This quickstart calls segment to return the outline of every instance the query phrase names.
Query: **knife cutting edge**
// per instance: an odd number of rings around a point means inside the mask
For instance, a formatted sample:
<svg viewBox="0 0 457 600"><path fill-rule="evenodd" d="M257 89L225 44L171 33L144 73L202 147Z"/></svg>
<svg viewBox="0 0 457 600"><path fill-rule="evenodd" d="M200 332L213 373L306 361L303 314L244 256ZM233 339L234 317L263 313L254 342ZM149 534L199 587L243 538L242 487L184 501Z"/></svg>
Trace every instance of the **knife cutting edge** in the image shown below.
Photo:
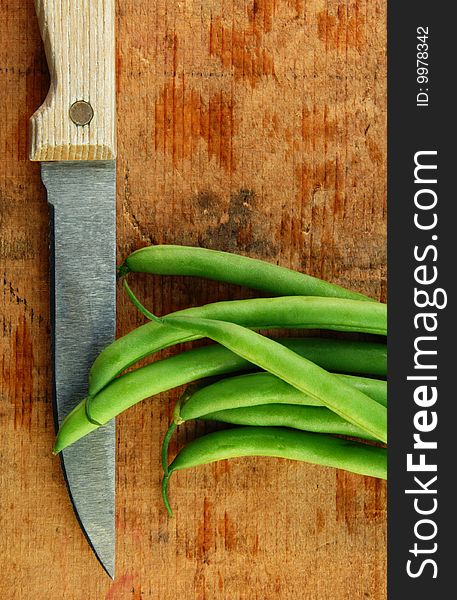
<svg viewBox="0 0 457 600"><path fill-rule="evenodd" d="M116 186L115 179L116 134L115 127L115 15L114 0L34 0L51 76L50 90L43 104L30 119L30 160L41 162L42 180L47 190L51 227L51 264L54 383L53 407L57 428L65 417L86 395L89 369L96 356L115 337ZM115 425L113 421L72 445L61 454L62 466L70 497L82 529L101 564L110 576L114 578L115 550Z"/></svg>

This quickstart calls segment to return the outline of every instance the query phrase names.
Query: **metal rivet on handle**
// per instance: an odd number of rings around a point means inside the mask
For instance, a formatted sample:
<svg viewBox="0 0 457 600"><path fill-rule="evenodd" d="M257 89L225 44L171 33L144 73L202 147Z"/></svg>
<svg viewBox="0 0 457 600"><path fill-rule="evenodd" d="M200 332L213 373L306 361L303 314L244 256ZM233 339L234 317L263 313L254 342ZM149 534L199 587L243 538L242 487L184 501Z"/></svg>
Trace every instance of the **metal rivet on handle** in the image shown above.
<svg viewBox="0 0 457 600"><path fill-rule="evenodd" d="M83 126L88 125L94 116L94 112L92 106L88 102L84 101L76 101L70 108L69 114L71 119L75 124L79 126Z"/></svg>

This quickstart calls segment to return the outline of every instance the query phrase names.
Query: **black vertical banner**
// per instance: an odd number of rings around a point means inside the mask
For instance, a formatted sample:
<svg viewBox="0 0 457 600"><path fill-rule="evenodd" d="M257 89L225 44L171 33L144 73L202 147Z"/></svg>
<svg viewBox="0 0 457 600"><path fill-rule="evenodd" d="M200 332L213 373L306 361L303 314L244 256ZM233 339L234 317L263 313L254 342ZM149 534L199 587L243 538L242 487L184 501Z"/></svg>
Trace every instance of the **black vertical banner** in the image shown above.
<svg viewBox="0 0 457 600"><path fill-rule="evenodd" d="M457 176L455 76L454 62L457 54L454 45L457 38L453 3L391 0L388 4L388 192L389 354L388 600L413 598L417 600L457 597L453 583L457 575L454 542L457 526L456 462L457 458L457 387L457 332L454 297L457 277L457 195L452 182Z"/></svg>

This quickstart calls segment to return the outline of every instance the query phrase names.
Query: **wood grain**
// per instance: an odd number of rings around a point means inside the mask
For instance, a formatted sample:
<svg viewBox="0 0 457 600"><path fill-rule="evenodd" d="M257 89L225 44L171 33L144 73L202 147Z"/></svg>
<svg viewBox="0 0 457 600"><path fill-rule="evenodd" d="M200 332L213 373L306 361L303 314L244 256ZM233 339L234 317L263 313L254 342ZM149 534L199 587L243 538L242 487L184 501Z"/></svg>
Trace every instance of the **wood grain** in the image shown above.
<svg viewBox="0 0 457 600"><path fill-rule="evenodd" d="M34 0L51 76L49 93L41 106L32 116L30 122L30 159L36 161L86 160L113 160L116 154L115 109L115 0ZM88 103L92 110L88 123L81 127L81 123L70 118L71 108L80 102Z"/></svg>
<svg viewBox="0 0 457 600"><path fill-rule="evenodd" d="M381 0L189 0L185 2L125 0L117 3L118 149L118 259L131 250L151 242L185 243L241 252L305 271L382 299L386 298L386 119L385 2ZM58 462L50 453L53 438L49 334L47 207L38 167L27 158L27 121L48 93L49 78L32 0L4 0L0 10L4 34L0 46L0 256L3 281L0 404L0 555L4 558L0 586L1 596L13 600L177 600L360 600L385 598L386 488L382 482L321 468L272 459L236 460L178 474L170 486L176 518L169 520L161 503L159 448L177 393L163 394L131 409L118 419L117 509L117 581L111 583L101 571L74 518ZM139 296L159 314L216 299L248 297L250 291L198 280L138 277L131 282ZM118 289L118 335L125 333L142 321ZM173 443L172 450L209 426L189 424Z"/></svg>

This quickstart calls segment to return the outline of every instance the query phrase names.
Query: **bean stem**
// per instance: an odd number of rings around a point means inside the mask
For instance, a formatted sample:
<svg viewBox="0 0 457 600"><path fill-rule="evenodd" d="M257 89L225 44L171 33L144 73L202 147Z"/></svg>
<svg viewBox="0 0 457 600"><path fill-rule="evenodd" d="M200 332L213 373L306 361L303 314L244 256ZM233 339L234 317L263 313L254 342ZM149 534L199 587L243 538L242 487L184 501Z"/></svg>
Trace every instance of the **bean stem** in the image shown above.
<svg viewBox="0 0 457 600"><path fill-rule="evenodd" d="M161 453L162 463L162 467L165 474L169 473L168 472L168 449L169 443L173 435L173 434L177 427L177 424L172 421L168 428L163 440Z"/></svg>
<svg viewBox="0 0 457 600"><path fill-rule="evenodd" d="M145 307L138 299L131 289L127 281L126 277L123 282L124 289L125 289L129 298L134 305L139 311L141 313L148 319L157 323L162 323L161 319L156 316Z"/></svg>

